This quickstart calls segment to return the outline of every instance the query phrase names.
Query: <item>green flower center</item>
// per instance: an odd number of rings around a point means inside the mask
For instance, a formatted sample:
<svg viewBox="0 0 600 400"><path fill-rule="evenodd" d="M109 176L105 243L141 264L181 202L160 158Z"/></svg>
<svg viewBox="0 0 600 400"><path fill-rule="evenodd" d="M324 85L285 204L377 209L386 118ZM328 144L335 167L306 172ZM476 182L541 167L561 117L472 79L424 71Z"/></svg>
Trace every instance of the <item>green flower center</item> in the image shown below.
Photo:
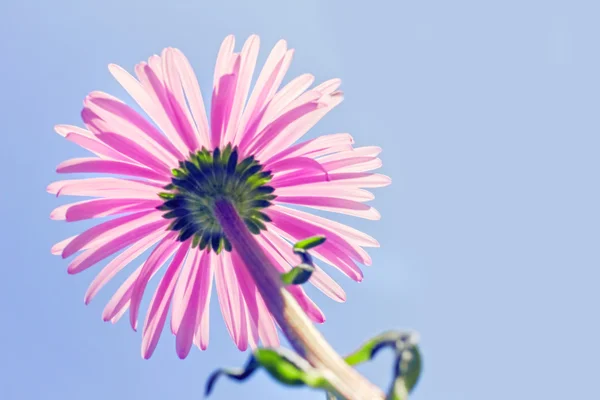
<svg viewBox="0 0 600 400"><path fill-rule="evenodd" d="M270 218L260 210L271 205L271 201L275 199L274 188L267 185L272 178L270 171L263 171L263 167L251 156L239 161L237 148L228 145L221 151L218 147L212 152L204 148L196 153L191 154L188 160L179 162L180 167L172 170L173 176L171 182L159 196L166 201L157 209L167 211L162 217L173 220L168 229L179 232L177 240L184 241L192 237L192 247L211 248L217 253L223 250L231 251L231 243L226 237L214 213L215 202L219 200L227 200L233 205L251 232L257 234L266 228L264 222L270 222Z"/></svg>

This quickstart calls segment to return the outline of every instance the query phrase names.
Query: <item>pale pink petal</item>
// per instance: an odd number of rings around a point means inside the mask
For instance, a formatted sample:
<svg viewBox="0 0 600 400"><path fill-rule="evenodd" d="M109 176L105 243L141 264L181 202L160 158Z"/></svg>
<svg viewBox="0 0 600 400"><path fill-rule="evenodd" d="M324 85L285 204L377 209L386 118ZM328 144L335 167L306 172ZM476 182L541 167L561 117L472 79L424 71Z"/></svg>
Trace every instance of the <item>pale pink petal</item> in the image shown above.
<svg viewBox="0 0 600 400"><path fill-rule="evenodd" d="M139 177L162 182L166 182L170 181L170 177L165 174L158 173L148 168L143 167L139 165L127 162L111 160L105 160L97 158L76 158L61 163L56 167L56 172L61 173L103 173L125 175Z"/></svg>
<svg viewBox="0 0 600 400"><path fill-rule="evenodd" d="M256 156L258 159L269 158L280 149L289 147L303 136L319 121L330 111L343 101L343 97L341 94L333 93L331 96L327 95L320 99L320 104L324 105L310 113L299 118L292 124L291 124L274 139L258 152Z"/></svg>
<svg viewBox="0 0 600 400"><path fill-rule="evenodd" d="M136 227L119 236L117 236L96 248L90 249L82 253L74 259L68 267L68 273L73 274L78 273L92 266L98 262L159 229L164 229L168 222L162 219L147 224Z"/></svg>
<svg viewBox="0 0 600 400"><path fill-rule="evenodd" d="M179 248L161 280L155 292L151 301L147 312L142 335L142 357L148 359L153 354L163 329L166 319L174 288L176 284L178 272L190 246L189 242L179 245Z"/></svg>
<svg viewBox="0 0 600 400"><path fill-rule="evenodd" d="M131 297L130 310L130 323L133 329L137 331L137 318L139 311L139 307L146 287L150 279L182 244L176 240L177 232L170 232L155 248L145 262L134 285Z"/></svg>
<svg viewBox="0 0 600 400"><path fill-rule="evenodd" d="M107 264L98 274L89 286L84 297L85 304L89 304L98 292L119 272L152 246L165 237L168 232L159 228L158 230L141 239L125 250Z"/></svg>
<svg viewBox="0 0 600 400"><path fill-rule="evenodd" d="M318 159L321 162L327 162L340 160L347 159L351 159L357 157L362 157L375 158L381 153L382 149L377 146L366 146L362 147L354 148L348 151L340 151L333 154L326 155Z"/></svg>
<svg viewBox="0 0 600 400"><path fill-rule="evenodd" d="M314 76L310 74L304 74L299 76L291 81L279 91L275 95L266 107L267 109L258 128L260 131L268 124L281 114L282 110L287 107L290 103L298 98L301 94L307 90L314 81Z"/></svg>
<svg viewBox="0 0 600 400"><path fill-rule="evenodd" d="M65 125L56 125L55 130L56 132L70 141L93 153L102 158L125 161L129 160L128 158L117 152L105 144L103 143L90 132L84 129L75 126Z"/></svg>
<svg viewBox="0 0 600 400"><path fill-rule="evenodd" d="M333 93L338 89L341 84L341 80L338 78L334 78L329 80L322 83L313 89L320 91L325 94L329 94Z"/></svg>
<svg viewBox="0 0 600 400"><path fill-rule="evenodd" d="M299 196L278 196L275 202L282 203L295 204L332 212L355 216L371 220L378 220L381 216L377 210L366 204L357 201L339 198L327 197Z"/></svg>
<svg viewBox="0 0 600 400"><path fill-rule="evenodd" d="M349 242L359 247L379 247L379 243L372 237L351 227L332 220L309 213L298 210L285 207L278 205L273 205L271 208L285 214L296 217L336 233Z"/></svg>
<svg viewBox="0 0 600 400"><path fill-rule="evenodd" d="M51 215L51 219L58 220L64 220L71 222L94 218L98 218L120 214L141 211L148 211L154 209L162 204L163 200L115 199L94 199L68 204L59 207L52 211Z"/></svg>
<svg viewBox="0 0 600 400"><path fill-rule="evenodd" d="M343 187L321 185L310 189L300 186L295 186L280 188L276 190L275 195L283 197L275 200L279 202L286 202L282 198L290 197L295 198L323 198L321 197L337 198L359 202L369 201L374 199L374 195L370 192L362 189L358 189Z"/></svg>
<svg viewBox="0 0 600 400"><path fill-rule="evenodd" d="M51 249L51 254L56 255L61 255L64 250L64 249L71 241L77 237L77 235L74 235L53 245Z"/></svg>
<svg viewBox="0 0 600 400"><path fill-rule="evenodd" d="M391 183L391 179L384 175L372 173L336 173L328 173L329 182L326 184L335 184L340 186L347 186L361 188L373 188L386 186ZM274 178L270 183L271 186L278 187L282 187L304 185L308 188L309 184L322 183L327 181L323 175L314 175L310 170L308 174L303 171L297 171L283 176Z"/></svg>
<svg viewBox="0 0 600 400"><path fill-rule="evenodd" d="M143 263L131 274L113 295L103 310L102 317L104 321L109 321L113 323L117 322L129 307L131 295L133 291L133 287L143 266Z"/></svg>
<svg viewBox="0 0 600 400"><path fill-rule="evenodd" d="M324 106L320 103L320 99L311 97L310 100L305 103L300 104L286 112L276 119L255 136L252 142L248 143L247 152L249 154L256 154L258 158L263 149L268 146L280 136L284 135L286 130L297 123L297 121L302 120L302 117L314 112ZM241 151L246 151L246 148L241 145L240 146Z"/></svg>
<svg viewBox="0 0 600 400"><path fill-rule="evenodd" d="M265 167L269 167L271 164L283 159L290 157L310 157L314 158L328 154L352 150L353 139L352 136L347 133L338 133L336 134L325 135L303 142L299 143L275 154L268 159L265 163Z"/></svg>

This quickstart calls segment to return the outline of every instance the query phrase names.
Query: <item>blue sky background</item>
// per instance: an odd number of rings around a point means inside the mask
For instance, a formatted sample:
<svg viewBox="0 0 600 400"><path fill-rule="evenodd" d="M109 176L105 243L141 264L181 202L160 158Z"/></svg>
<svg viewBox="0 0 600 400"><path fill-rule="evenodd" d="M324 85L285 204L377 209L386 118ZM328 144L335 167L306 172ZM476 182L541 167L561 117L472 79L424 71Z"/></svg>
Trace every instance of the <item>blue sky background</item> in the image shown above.
<svg viewBox="0 0 600 400"><path fill-rule="evenodd" d="M56 199L45 193L46 184L59 178L53 169L61 161L84 153L52 132L56 123L78 123L82 100L89 91L102 90L128 99L105 68L112 61L130 70L134 64L167 46L181 47L196 67L205 96L210 89L215 56L222 38L233 32L241 43L252 32L262 36L261 62L277 39L284 38L298 51L288 77L311 71L320 80L340 76L347 99L309 134L351 131L358 145L382 145L383 171L394 179L393 186L376 191L375 205L384 217L378 222L341 219L379 238L382 247L371 252L375 265L366 269L364 282L357 284L337 274L348 293L347 304L337 304L312 291L329 318L321 329L341 352L348 352L369 336L389 328L414 328L421 332L425 369L413 400L597 399L599 345L600 192L598 188L600 139L600 6L594 1L336 1L283 1L117 0L89 1L5 0L0 3L0 117L3 129L0 162L4 186L0 200L3 212L2 271L0 282L0 399L201 399L205 379L215 367L241 365L247 357L231 344L213 297L211 316L211 342L208 352L194 350L184 362L175 357L173 337L165 335L151 361L140 359L141 334L132 332L125 321L115 326L101 322L100 314L112 291L105 289L89 307L83 306L83 293L98 268L74 277L66 274L66 262L49 254L49 246L87 226L49 221L48 212L67 199ZM321 393L280 388L261 373L244 385L220 381L214 399L321 399ZM361 371L380 385L388 385L391 356L386 354Z"/></svg>

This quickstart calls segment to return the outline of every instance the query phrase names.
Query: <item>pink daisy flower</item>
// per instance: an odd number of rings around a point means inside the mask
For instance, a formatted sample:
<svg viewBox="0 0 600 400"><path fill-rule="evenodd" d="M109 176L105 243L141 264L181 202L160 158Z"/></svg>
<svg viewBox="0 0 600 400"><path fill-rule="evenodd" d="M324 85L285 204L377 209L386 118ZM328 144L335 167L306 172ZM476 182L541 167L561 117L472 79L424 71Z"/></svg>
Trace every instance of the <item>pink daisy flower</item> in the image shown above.
<svg viewBox="0 0 600 400"><path fill-rule="evenodd" d="M353 148L353 138L347 133L331 134L295 144L310 128L343 100L336 78L309 89L315 79L309 74L301 75L279 89L294 54L283 39L275 45L257 79L254 88L250 88L259 47L258 36L250 36L239 53L234 52L234 37L225 38L217 57L209 118L191 65L180 50L169 48L134 67L137 79L117 65L109 65L110 72L149 117L152 122L115 97L94 91L85 98L82 116L86 129L61 124L55 128L60 135L93 153L94 157L67 160L57 167L58 173L104 173L118 176L57 181L47 186L50 193L94 198L55 208L50 218L69 222L116 216L55 245L51 251L65 258L76 255L67 268L70 274L79 273L116 254L100 271L84 296L87 305L101 288L143 253L152 248L150 255L128 276L103 310L103 319L115 323L129 310L130 325L136 330L141 300L152 277L159 279L143 324L142 357L151 357L169 315L170 331L176 336L176 352L185 358L193 344L205 350L209 340L209 303L214 279L221 310L229 333L240 350L258 345L277 346L279 341L275 323L246 268L217 221L213 212L215 200L226 199L232 204L269 259L283 274L299 262L292 252L292 243L310 236L324 234L328 240L313 251L315 257L359 282L363 276L357 263L369 265L371 260L364 248L379 246L375 239L348 226L296 209L300 206L376 220L379 212L364 203L374 197L367 189L390 184L388 177L370 172L381 166L378 147ZM318 265L309 282L336 301L345 301L344 290ZM324 315L299 285L287 288L313 322L324 322Z"/></svg>

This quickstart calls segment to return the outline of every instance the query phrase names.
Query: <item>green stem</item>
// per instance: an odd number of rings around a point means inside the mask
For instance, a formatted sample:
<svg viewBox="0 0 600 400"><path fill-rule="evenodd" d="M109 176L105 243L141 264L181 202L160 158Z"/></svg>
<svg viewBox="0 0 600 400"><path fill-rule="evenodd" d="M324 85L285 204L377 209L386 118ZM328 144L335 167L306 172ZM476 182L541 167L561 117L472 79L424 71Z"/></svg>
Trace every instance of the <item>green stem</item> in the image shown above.
<svg viewBox="0 0 600 400"><path fill-rule="evenodd" d="M284 286L279 273L270 261L245 225L232 204L226 200L220 200L215 203L215 214L226 236L247 267L250 274L253 278L269 310L279 325L295 351L305 358L311 365L325 373L334 390L342 397L349 400L384 400L384 394L379 388L370 382L344 361L329 344L308 318L302 309Z"/></svg>

